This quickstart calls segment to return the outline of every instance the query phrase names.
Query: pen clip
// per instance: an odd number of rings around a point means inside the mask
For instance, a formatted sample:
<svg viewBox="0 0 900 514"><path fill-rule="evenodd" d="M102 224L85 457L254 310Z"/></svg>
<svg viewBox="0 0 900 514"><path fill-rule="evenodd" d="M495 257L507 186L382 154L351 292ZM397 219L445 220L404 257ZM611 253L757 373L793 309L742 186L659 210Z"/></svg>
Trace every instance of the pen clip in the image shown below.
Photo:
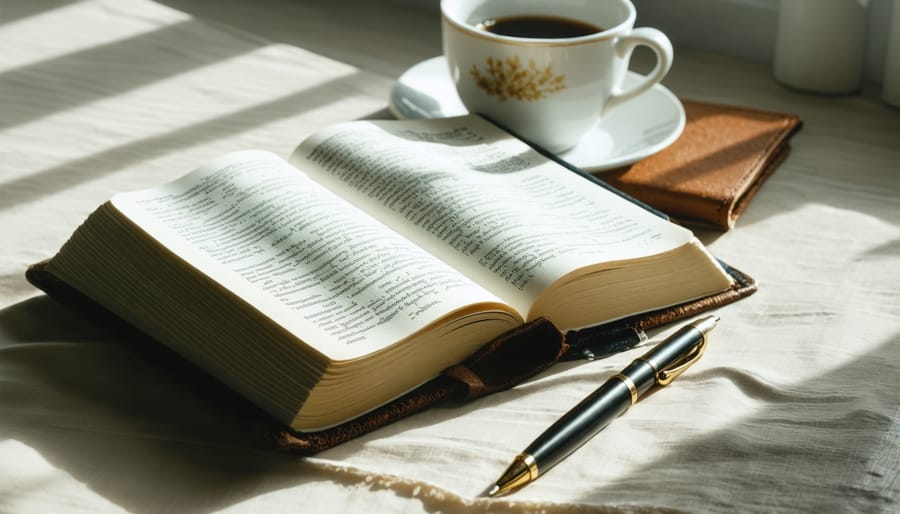
<svg viewBox="0 0 900 514"><path fill-rule="evenodd" d="M705 334L701 341L691 349L688 353L672 362L671 364L657 373L656 380L660 386L666 386L679 376L702 357L706 349L707 343L707 338Z"/></svg>

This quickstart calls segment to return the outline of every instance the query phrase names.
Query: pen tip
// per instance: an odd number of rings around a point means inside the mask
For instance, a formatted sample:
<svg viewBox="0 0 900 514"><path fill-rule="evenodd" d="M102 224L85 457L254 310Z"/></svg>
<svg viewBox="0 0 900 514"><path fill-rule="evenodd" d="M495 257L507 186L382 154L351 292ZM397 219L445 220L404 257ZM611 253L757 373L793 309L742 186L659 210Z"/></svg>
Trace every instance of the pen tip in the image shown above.
<svg viewBox="0 0 900 514"><path fill-rule="evenodd" d="M491 497L504 495L508 494L535 479L538 475L538 468L533 456L526 453L520 453L487 493Z"/></svg>

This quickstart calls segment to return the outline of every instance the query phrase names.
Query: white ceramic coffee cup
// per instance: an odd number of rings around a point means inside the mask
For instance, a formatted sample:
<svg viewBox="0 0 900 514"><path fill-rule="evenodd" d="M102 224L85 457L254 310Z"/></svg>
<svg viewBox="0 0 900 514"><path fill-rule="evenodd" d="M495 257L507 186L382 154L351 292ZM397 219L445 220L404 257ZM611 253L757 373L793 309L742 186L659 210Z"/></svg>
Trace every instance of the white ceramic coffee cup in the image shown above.
<svg viewBox="0 0 900 514"><path fill-rule="evenodd" d="M554 152L563 151L575 145L600 119L604 112L617 104L633 99L661 80L671 67L673 56L672 44L663 33L653 28L633 28L636 14L633 4L627 0L441 0L443 47L459 97L469 111L482 114L506 127L525 139ZM484 21L519 16L543 16L576 20L600 27L602 31L579 37L546 39L505 36L489 32L477 26ZM640 45L648 46L657 56L656 66L636 84L623 90L623 82L633 50Z"/></svg>

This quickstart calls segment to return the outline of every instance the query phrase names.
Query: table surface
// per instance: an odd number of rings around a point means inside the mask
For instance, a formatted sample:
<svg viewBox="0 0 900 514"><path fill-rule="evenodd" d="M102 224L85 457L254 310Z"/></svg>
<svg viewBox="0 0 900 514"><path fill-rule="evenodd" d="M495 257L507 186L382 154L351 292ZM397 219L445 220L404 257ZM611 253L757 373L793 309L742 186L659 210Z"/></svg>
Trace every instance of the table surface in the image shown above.
<svg viewBox="0 0 900 514"><path fill-rule="evenodd" d="M791 155L765 184L731 232L697 231L716 256L758 278L758 294L716 311L723 318L705 358L673 386L654 394L541 479L512 497L491 500L479 496L518 450L601 381L636 356L634 351L588 364L562 364L512 390L460 406L438 407L306 460L285 456L249 443L226 408L115 333L52 301L24 282L25 266L52 255L90 211L116 192L153 186L177 177L214 156L236 149L261 148L285 155L310 132L340 120L388 116L387 99L395 79L411 65L440 53L439 17L434 10L417 10L408 3L327 0L246 2L199 0L6 0L0 12L0 343L0 512L195 512L230 511L401 512L784 511L810 510L879 512L900 510L900 112L879 102L877 87L846 98L805 95L775 85L767 67L679 47L666 86L680 97L799 114L806 125L794 138ZM652 334L655 342L672 328Z"/></svg>

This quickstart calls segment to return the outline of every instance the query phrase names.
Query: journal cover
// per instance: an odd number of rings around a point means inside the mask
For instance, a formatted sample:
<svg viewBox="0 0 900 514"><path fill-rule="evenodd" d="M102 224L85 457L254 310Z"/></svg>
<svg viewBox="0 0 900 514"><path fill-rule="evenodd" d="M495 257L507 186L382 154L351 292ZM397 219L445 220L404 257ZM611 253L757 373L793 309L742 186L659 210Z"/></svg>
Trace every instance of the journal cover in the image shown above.
<svg viewBox="0 0 900 514"><path fill-rule="evenodd" d="M562 358L582 358L585 349L596 355L622 350L621 334L638 329L645 330L678 320L736 301L756 291L756 283L752 278L733 268L725 267L735 280L731 289L692 302L633 316L604 325L563 333L547 319L539 319L500 336L485 345L464 361L446 370L442 374L405 395L354 419L332 428L317 432L297 432L276 421L267 414L163 345L140 333L115 315L47 271L48 260L30 266L26 272L27 280L54 298L81 311L101 323L114 325L133 334L128 341L149 342L147 357L174 361L174 366L194 376L209 379L196 381L203 387L212 388L239 412L245 413L248 431L258 434L260 441L277 449L297 455L309 455L332 447L444 401L464 401L507 389L547 369Z"/></svg>
<svg viewBox="0 0 900 514"><path fill-rule="evenodd" d="M687 118L684 132L671 146L628 167L598 172L595 176L680 221L712 224L726 230L730 229L763 183L785 158L789 150L788 140L803 124L797 115L687 100L682 100Z"/></svg>

